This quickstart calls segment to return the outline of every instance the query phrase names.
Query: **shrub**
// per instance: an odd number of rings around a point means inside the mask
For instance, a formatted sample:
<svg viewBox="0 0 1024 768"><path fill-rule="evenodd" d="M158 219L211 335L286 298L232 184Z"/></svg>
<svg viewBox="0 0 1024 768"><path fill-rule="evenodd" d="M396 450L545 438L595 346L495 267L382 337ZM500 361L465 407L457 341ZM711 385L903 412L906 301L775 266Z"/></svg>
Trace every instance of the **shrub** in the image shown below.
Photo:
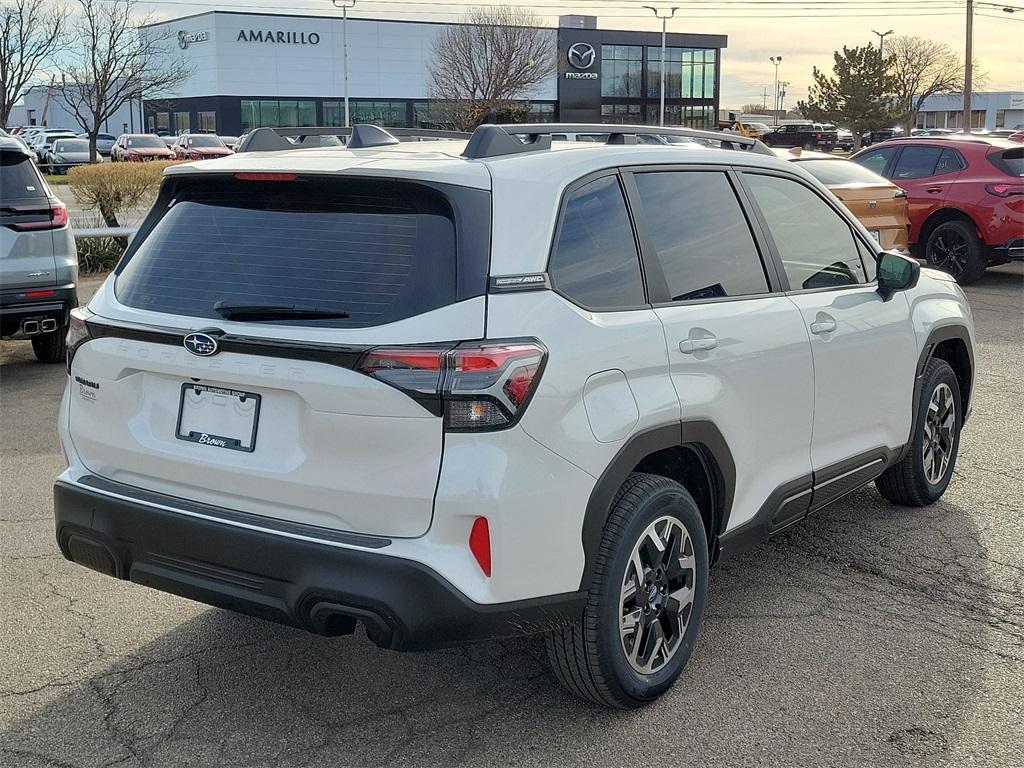
<svg viewBox="0 0 1024 768"><path fill-rule="evenodd" d="M85 209L98 211L108 227L120 227L118 216L132 209L152 205L158 192L164 169L175 161L160 161L134 163L130 162L83 165L71 168L68 174L68 182L80 206Z"/></svg>
<svg viewBox="0 0 1024 768"><path fill-rule="evenodd" d="M114 268L124 251L122 245L118 242L118 238L81 238L76 241L79 265L81 272L87 274L108 272Z"/></svg>

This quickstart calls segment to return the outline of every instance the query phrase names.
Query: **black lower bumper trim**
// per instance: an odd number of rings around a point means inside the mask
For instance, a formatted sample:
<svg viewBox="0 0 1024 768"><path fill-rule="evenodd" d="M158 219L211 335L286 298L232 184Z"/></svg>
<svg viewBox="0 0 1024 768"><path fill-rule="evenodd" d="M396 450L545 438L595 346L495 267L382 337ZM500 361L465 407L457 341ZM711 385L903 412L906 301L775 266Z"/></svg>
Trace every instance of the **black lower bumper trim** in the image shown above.
<svg viewBox="0 0 1024 768"><path fill-rule="evenodd" d="M414 561L383 554L288 537L165 510L59 481L54 490L57 541L65 557L95 570L198 601L326 635L348 633L357 619L364 624L371 640L382 647L398 650L421 650L456 645L488 639L538 633L566 624L581 617L587 594L576 592L529 600L490 605L473 603L436 572Z"/></svg>

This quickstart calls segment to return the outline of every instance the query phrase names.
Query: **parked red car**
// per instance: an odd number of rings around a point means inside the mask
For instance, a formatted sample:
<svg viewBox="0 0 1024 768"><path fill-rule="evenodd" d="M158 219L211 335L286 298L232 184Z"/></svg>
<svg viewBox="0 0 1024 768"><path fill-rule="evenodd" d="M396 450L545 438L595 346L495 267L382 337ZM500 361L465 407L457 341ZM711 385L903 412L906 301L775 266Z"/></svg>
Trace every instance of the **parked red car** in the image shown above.
<svg viewBox="0 0 1024 768"><path fill-rule="evenodd" d="M963 285L978 280L988 266L1024 258L1024 146L1002 139L977 136L951 136L891 140L857 153L852 160L886 177L906 191L911 221L910 239L912 251L930 265L949 272Z"/></svg>
<svg viewBox="0 0 1024 768"><path fill-rule="evenodd" d="M112 146L110 155L113 162L127 161L168 160L174 159L174 153L166 146L161 138L155 135L145 134L122 134Z"/></svg>
<svg viewBox="0 0 1024 768"><path fill-rule="evenodd" d="M196 160L216 158L233 154L233 152L218 136L209 134L181 134L171 147L177 159L188 160Z"/></svg>

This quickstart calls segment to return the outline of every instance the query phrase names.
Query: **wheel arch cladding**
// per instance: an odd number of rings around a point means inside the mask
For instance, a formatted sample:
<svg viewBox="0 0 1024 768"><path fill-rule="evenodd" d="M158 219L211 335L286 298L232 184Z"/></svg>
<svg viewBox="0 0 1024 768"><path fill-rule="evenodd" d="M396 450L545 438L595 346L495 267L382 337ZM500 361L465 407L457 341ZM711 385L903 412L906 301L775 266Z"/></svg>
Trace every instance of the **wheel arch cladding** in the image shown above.
<svg viewBox="0 0 1024 768"><path fill-rule="evenodd" d="M592 492L587 505L582 531L585 565L580 589L589 589L592 584L595 563L606 523L611 513L612 502L621 486L632 473L638 471L664 476L680 483L694 496L705 524L710 552L714 550L718 537L727 525L735 489L736 471L734 460L724 437L712 421L696 420L672 423L634 434L623 445L601 475Z"/></svg>

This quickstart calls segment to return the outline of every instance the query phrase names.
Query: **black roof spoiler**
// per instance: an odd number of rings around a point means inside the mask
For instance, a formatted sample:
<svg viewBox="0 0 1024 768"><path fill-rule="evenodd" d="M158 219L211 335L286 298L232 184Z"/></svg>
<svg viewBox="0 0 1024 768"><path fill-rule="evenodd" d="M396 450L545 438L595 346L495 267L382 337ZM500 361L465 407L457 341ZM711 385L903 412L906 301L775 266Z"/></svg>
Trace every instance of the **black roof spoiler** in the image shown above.
<svg viewBox="0 0 1024 768"><path fill-rule="evenodd" d="M369 124L357 124L349 127L322 126L318 127L258 128L247 134L237 147L237 152L277 151L322 146L321 137L328 136L343 140L346 146L351 149L384 146L398 144L403 140L410 141L429 139L470 139L470 134L464 132L428 129L384 128Z"/></svg>
<svg viewBox="0 0 1024 768"><path fill-rule="evenodd" d="M718 142L722 148L744 150L767 155L773 155L770 149L758 140L727 132L710 131L686 128L640 125L544 123L540 124L485 124L478 127L473 133L462 156L471 159L483 159L550 149L552 133L606 134L608 145L636 144L639 135L678 136Z"/></svg>

